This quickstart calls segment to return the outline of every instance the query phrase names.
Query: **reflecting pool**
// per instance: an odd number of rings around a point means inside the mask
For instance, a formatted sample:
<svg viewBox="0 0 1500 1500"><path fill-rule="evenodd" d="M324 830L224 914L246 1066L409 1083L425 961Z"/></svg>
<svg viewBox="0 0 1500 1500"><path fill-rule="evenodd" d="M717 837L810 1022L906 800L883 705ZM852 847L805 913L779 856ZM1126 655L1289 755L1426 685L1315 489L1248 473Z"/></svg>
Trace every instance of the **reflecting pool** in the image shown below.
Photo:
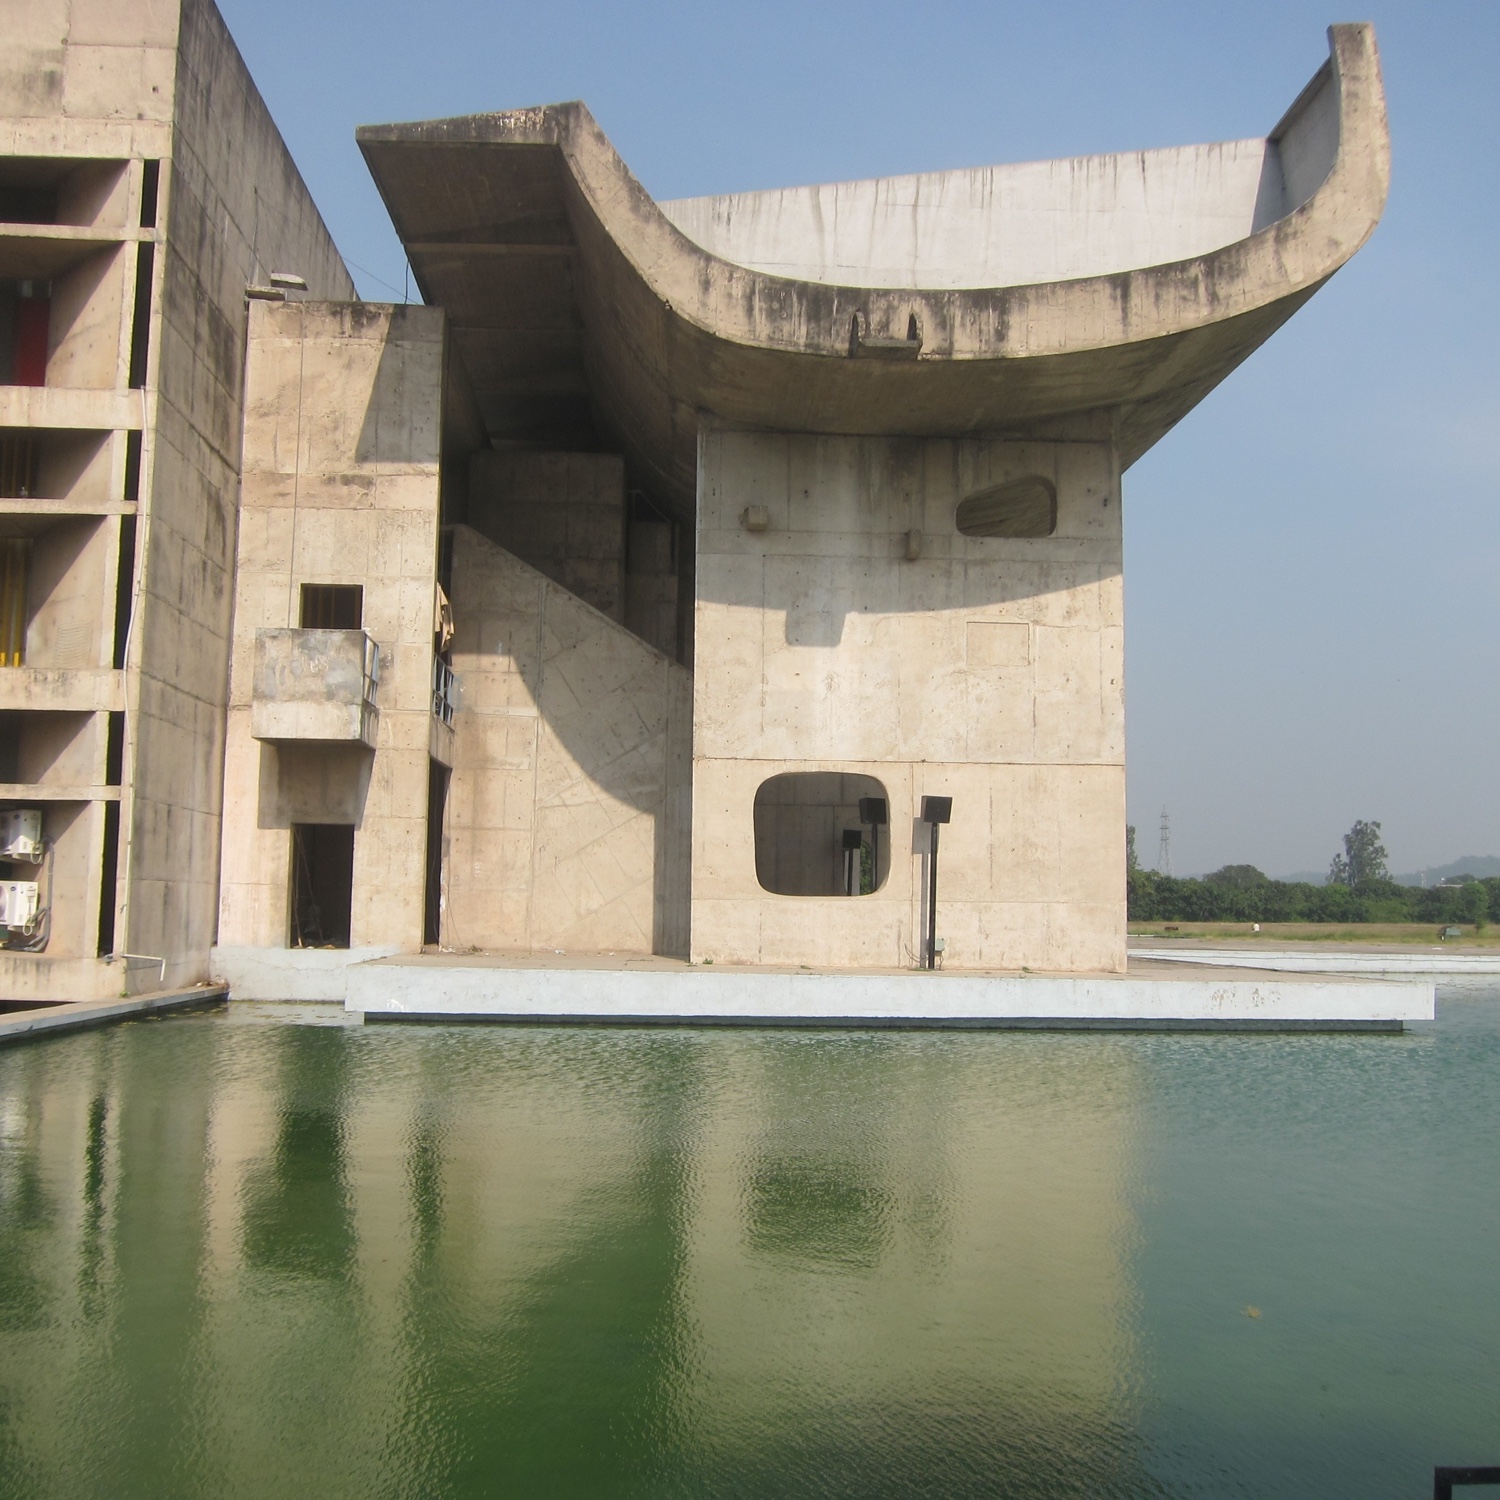
<svg viewBox="0 0 1500 1500"><path fill-rule="evenodd" d="M1500 992L1442 999L1438 1022L1398 1036L1210 1036L351 1026L334 1010L241 1006L32 1042L0 1052L0 1496L25 1497L895 1496L1412 1497L1429 1495L1434 1463L1500 1463Z"/></svg>

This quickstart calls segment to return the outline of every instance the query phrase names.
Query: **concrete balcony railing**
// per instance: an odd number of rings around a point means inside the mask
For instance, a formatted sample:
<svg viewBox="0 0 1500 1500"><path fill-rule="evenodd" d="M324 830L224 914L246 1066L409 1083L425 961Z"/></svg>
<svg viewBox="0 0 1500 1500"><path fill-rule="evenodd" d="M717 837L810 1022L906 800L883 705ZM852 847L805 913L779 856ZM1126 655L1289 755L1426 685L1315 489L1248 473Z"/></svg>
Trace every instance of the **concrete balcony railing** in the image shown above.
<svg viewBox="0 0 1500 1500"><path fill-rule="evenodd" d="M264 629L256 632L252 712L252 736L262 741L311 741L356 743L375 748L378 722L377 695L380 656L377 644L362 630Z"/></svg>

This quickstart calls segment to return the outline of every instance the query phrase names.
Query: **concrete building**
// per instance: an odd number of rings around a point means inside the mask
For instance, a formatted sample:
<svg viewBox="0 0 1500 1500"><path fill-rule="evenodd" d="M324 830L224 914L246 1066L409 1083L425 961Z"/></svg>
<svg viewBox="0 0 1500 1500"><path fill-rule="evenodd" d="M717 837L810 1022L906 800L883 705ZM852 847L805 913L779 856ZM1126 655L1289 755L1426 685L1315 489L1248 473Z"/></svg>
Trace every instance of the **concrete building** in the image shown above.
<svg viewBox="0 0 1500 1500"><path fill-rule="evenodd" d="M239 497L246 286L293 265L320 297L350 300L354 287L217 12L208 0L5 0L0 69L0 542L4 549L0 683L0 808L40 813L36 840L6 824L7 947L0 953L0 995L13 999L79 999L174 982L206 977L217 924L226 696Z"/></svg>
<svg viewBox="0 0 1500 1500"><path fill-rule="evenodd" d="M68 998L222 974L248 993L338 993L349 962L421 951L672 956L725 965L898 969L940 959L948 969L1117 973L1125 968L1121 475L1361 247L1383 210L1389 151L1375 39L1369 26L1332 27L1330 58L1265 140L655 204L580 104L359 130L358 141L410 259L424 307L361 303L211 3L4 0L25 34L0 76L0 316L3 556L0 810L41 809L40 863L12 863L39 908L0 955L5 995ZM949 799L934 923L926 799Z"/></svg>

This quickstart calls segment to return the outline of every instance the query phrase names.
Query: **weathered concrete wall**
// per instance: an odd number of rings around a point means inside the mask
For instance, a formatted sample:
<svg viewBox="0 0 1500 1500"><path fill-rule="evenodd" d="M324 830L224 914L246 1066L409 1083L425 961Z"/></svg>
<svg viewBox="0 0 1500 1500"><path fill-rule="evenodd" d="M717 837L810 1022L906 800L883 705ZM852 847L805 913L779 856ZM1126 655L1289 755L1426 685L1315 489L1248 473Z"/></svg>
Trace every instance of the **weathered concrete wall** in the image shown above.
<svg viewBox="0 0 1500 1500"><path fill-rule="evenodd" d="M140 0L17 0L6 6L0 52L0 155L56 159L58 221L80 228L83 254L50 276L53 281L46 386L0 390L0 426L47 431L40 457L38 493L57 500L120 501L124 467L123 431L144 425L142 393L126 389L142 159L170 155L177 9ZM0 953L0 994L14 998L91 999L119 992L124 972L96 959L105 804L120 794L104 786L107 712L124 707L123 682L111 666L118 520L62 518L32 526L26 665L0 671L0 705L16 712L14 801L41 806L51 859L37 871L17 870L12 878L38 877L53 916L45 953ZM12 259L21 272L42 247L12 240Z"/></svg>
<svg viewBox="0 0 1500 1500"><path fill-rule="evenodd" d="M438 529L444 318L439 308L303 303L255 305L251 320L226 761L219 941L224 947L286 947L291 824L300 822L356 825L351 944L414 952L421 948L429 754L434 736L431 693ZM257 631L297 629L303 583L363 585L363 628L381 648L377 748L323 743L271 744L252 737Z"/></svg>
<svg viewBox="0 0 1500 1500"><path fill-rule="evenodd" d="M178 27L177 6L149 0L9 0L5 16L6 46L0 50L0 111L5 117L0 152L9 155L100 157L112 159L167 155Z"/></svg>
<svg viewBox="0 0 1500 1500"><path fill-rule="evenodd" d="M114 603L115 528L96 518L63 521L43 531L32 543L28 585L28 614L25 659L28 665L57 669L108 668L111 661Z"/></svg>
<svg viewBox="0 0 1500 1500"><path fill-rule="evenodd" d="M687 945L691 715L689 673L551 580L467 527L458 527L453 554L454 664L462 685L447 816L443 940L447 948L685 953Z"/></svg>
<svg viewBox="0 0 1500 1500"><path fill-rule="evenodd" d="M623 459L614 454L499 449L476 452L469 465L468 524L616 621L624 619L625 499Z"/></svg>
<svg viewBox="0 0 1500 1500"><path fill-rule="evenodd" d="M664 202L661 211L691 240L719 257L775 275L833 284L896 288L978 288L1046 283L1167 263L1208 253L1246 237L1283 212L1275 148L1262 139L1005 165Z"/></svg>
<svg viewBox="0 0 1500 1500"><path fill-rule="evenodd" d="M37 539L28 662L0 696L24 710L93 712L96 719L75 737L94 766L80 781L89 805L68 827L69 845L91 841L45 959L0 959L0 991L18 994L51 967L55 997L120 988L120 972L92 962L101 904L105 711L126 713L119 879L104 901L115 906L114 946L167 957L167 983L204 978L214 930L232 562L237 498L246 284L273 268L303 273L316 294L348 298L353 285L211 0L18 0L7 7L0 70L0 154L56 160L58 220L82 228L82 251L51 275L52 296L46 388L0 393L0 425L78 432L77 442L49 438L43 481L48 498L111 506L107 520L66 521ZM130 592L125 670L114 670L116 579ZM122 516L136 520L136 544L121 564ZM160 164L155 214L146 211L150 164ZM132 463L126 432L140 432L139 463Z"/></svg>
<svg viewBox="0 0 1500 1500"><path fill-rule="evenodd" d="M953 797L953 822L942 834L938 928L949 968L1122 969L1125 960L1122 603L1118 478L1109 445L805 437L704 428L700 441L695 684L692 955L721 961L903 967L918 958L925 830L914 822L923 794ZM753 804L760 783L784 771L863 773L883 783L890 801L891 874L877 893L859 898L773 896L759 887L754 863ZM1058 489L1058 525L1052 537L1007 539L959 535L953 513L965 495L1028 473L1045 475ZM740 516L751 505L767 509L767 530L745 531ZM920 558L907 560L908 532L920 531Z"/></svg>
<svg viewBox="0 0 1500 1500"><path fill-rule="evenodd" d="M634 521L628 524L624 619L626 626L665 655L681 660L679 617L680 604L679 563L675 550L677 525L664 521Z"/></svg>
<svg viewBox="0 0 1500 1500"><path fill-rule="evenodd" d="M149 418L141 493L147 498L140 544L132 650L130 786L126 863L128 914L120 946L168 957L167 984L206 978L218 907L217 877L246 319L245 286L275 268L304 275L314 296L346 300L354 294L351 281L222 20L209 0L185 0L177 36L170 169L164 164L153 325L146 389Z"/></svg>

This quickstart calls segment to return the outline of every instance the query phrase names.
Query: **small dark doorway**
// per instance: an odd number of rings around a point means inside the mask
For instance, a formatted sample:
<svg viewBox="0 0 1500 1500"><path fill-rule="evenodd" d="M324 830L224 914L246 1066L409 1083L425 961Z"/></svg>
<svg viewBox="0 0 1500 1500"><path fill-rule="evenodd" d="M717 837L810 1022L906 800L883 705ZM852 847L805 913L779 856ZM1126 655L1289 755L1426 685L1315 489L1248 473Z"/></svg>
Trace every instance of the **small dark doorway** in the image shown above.
<svg viewBox="0 0 1500 1500"><path fill-rule="evenodd" d="M353 825L297 824L292 827L292 864L290 930L290 947L350 947L354 837Z"/></svg>
<svg viewBox="0 0 1500 1500"><path fill-rule="evenodd" d="M439 945L441 941L441 894L442 848L445 808L450 776L450 770L434 759L430 759L429 767L423 945Z"/></svg>
<svg viewBox="0 0 1500 1500"><path fill-rule="evenodd" d="M350 630L362 628L362 585L303 584L301 588L300 627L306 629L327 629Z"/></svg>

